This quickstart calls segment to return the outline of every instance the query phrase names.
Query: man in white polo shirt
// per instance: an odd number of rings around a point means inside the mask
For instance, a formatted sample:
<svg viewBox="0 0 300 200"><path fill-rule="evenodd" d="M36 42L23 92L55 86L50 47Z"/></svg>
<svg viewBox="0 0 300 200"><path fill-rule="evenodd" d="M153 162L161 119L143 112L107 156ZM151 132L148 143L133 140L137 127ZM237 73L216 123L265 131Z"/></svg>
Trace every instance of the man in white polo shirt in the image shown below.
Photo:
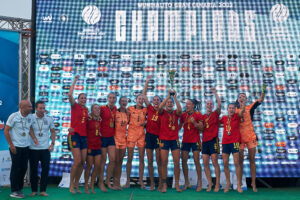
<svg viewBox="0 0 300 200"><path fill-rule="evenodd" d="M12 165L10 175L11 188L11 192L10 196L14 198L24 198L25 196L22 191L24 182L24 177L26 173L27 169L29 152L30 139L30 135L36 145L38 144L37 138L34 136L33 131L31 127L32 121L32 115L30 114L32 110L32 106L29 100L22 100L19 105L19 111L11 114L7 120L4 132L7 141L9 145L9 148L12 161Z"/></svg>
<svg viewBox="0 0 300 200"><path fill-rule="evenodd" d="M33 141L29 147L30 173L30 178L32 193L30 196L36 196L38 189L38 163L41 162L41 166L42 170L41 172L40 187L40 196L49 196L46 192L47 183L50 161L50 153L53 149L55 140L55 132L54 125L52 117L45 114L45 103L41 101L37 101L35 105L36 112L31 119L33 119L32 126L35 136L38 140L39 145L35 145ZM51 131L51 144L49 144L49 138L50 138L49 134Z"/></svg>

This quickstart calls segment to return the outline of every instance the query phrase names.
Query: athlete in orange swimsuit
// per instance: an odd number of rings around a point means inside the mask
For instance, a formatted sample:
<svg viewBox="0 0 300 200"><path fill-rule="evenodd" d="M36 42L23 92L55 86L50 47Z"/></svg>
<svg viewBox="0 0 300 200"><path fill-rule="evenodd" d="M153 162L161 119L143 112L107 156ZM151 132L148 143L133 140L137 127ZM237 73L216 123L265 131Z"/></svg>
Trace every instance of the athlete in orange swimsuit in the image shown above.
<svg viewBox="0 0 300 200"><path fill-rule="evenodd" d="M264 92L266 88L265 84L262 91L261 98L257 100L251 104L246 106L245 111L243 115L243 121L241 121L240 126L241 140L240 151L239 153L240 157L239 162L240 160L241 177L242 179L243 170L244 152L244 148L247 147L248 149L250 166L250 170L252 179L252 187L254 192L257 192L256 183L255 184L256 176L256 171L255 158L257 143L257 138L252 124L252 120L254 112L255 109L263 102L265 94ZM238 97L237 104L246 103L247 99L246 94L242 93L240 93ZM235 112L240 112L239 105Z"/></svg>
<svg viewBox="0 0 300 200"><path fill-rule="evenodd" d="M128 110L130 113L130 120L128 129L127 142L128 154L128 158L126 167L127 177L126 187L127 189L130 185L130 178L132 166L132 161L134 152L134 148L136 144L137 145L139 153L139 181L141 188L145 187L143 182L144 166L145 141L145 133L144 129L146 118L147 110L148 109L143 107L143 95L139 95L136 99L136 105L134 106L129 107Z"/></svg>
<svg viewBox="0 0 300 200"><path fill-rule="evenodd" d="M126 135L127 127L129 120L129 113L126 108L127 106L128 99L125 97L121 97L119 101L120 107L117 111L116 114L116 119L115 123L116 129L115 136L114 136L116 147L116 162L114 172L114 189L122 190L121 186L120 185L120 179L122 171L122 165L126 150Z"/></svg>

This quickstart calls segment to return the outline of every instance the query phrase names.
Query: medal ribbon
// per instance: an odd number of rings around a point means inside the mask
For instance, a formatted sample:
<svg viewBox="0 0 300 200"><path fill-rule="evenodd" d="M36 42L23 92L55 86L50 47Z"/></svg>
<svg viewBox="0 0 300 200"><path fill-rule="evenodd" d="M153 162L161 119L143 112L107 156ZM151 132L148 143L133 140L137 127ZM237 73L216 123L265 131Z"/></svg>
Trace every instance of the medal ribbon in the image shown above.
<svg viewBox="0 0 300 200"><path fill-rule="evenodd" d="M211 116L211 113L208 117L208 118L205 119L206 127L207 128L209 128L209 126L208 122Z"/></svg>
<svg viewBox="0 0 300 200"><path fill-rule="evenodd" d="M227 134L230 133L231 129L231 118L228 117L227 124L226 123L226 128Z"/></svg>
<svg viewBox="0 0 300 200"><path fill-rule="evenodd" d="M110 121L110 125L114 126L112 125L114 125L114 115L112 111L108 105L107 106L108 110L109 109L111 116ZM112 127L112 128L113 128L114 127Z"/></svg>
<svg viewBox="0 0 300 200"><path fill-rule="evenodd" d="M82 108L82 119L81 123L84 124L85 122L86 115L85 111L86 110Z"/></svg>
<svg viewBox="0 0 300 200"><path fill-rule="evenodd" d="M41 127L40 125L37 118L36 117L36 121L39 129L39 134L40 138L43 134L42 133L42 129L44 124L44 120L42 118L42 123Z"/></svg>
<svg viewBox="0 0 300 200"><path fill-rule="evenodd" d="M96 136L100 135L99 134L99 121L96 121L95 125L96 131Z"/></svg>
<svg viewBox="0 0 300 200"><path fill-rule="evenodd" d="M193 115L194 111L192 114L188 114L187 112L186 120L185 118L184 124L188 123L188 125L187 129L190 130L191 129L190 124L190 117Z"/></svg>
<svg viewBox="0 0 300 200"><path fill-rule="evenodd" d="M173 114L173 118L168 112L169 118L169 127L172 128L176 126L174 126L175 122L175 117Z"/></svg>
<svg viewBox="0 0 300 200"><path fill-rule="evenodd" d="M25 129L25 128L23 127L26 127L26 120L25 122L25 126L24 126L23 121L23 118L21 116L22 129L23 131L22 136L26 136Z"/></svg>
<svg viewBox="0 0 300 200"><path fill-rule="evenodd" d="M153 115L151 120L153 121L157 121L158 119L158 111L155 111L157 112Z"/></svg>

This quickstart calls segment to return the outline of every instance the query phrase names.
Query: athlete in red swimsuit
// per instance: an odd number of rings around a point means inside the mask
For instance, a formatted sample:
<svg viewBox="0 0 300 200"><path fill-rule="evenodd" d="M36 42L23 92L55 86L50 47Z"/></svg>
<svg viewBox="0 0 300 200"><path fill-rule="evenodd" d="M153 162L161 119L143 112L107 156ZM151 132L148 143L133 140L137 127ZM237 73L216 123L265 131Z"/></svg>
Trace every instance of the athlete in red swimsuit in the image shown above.
<svg viewBox="0 0 300 200"><path fill-rule="evenodd" d="M197 187L196 191L198 192L202 190L202 172L199 158L200 156L201 147L200 130L203 129L202 117L201 113L195 110L197 103L198 102L192 99L190 99L186 101L186 112L183 113L180 118L180 121L179 130L182 126L184 129L183 138L181 147L182 167L183 172L185 180L185 184L183 190L184 190L189 186L188 171L188 167L187 163L189 155L189 153L192 149L193 154L193 157L196 168L198 178Z"/></svg>
<svg viewBox="0 0 300 200"><path fill-rule="evenodd" d="M228 116L223 116L221 120L220 121L224 126L223 130L222 145L222 155L225 175L227 184L226 183L226 188L224 189L224 193L228 192L231 186L230 180L229 159L230 154L234 155L233 156L236 173L237 181L237 191L240 193L244 192L241 188L240 170L239 157L239 151L240 137L241 139L239 124L242 119L241 119L245 110L245 105L241 103L241 109L239 113L235 113L235 108L236 110L235 104L229 104L227 109L228 111Z"/></svg>
<svg viewBox="0 0 300 200"><path fill-rule="evenodd" d="M107 166L106 177L106 182L107 186L111 189L115 189L111 186L110 179L111 175L112 176L114 170L115 162L115 142L114 138L115 132L115 120L117 108L115 107L116 97L114 93L110 93L108 96L108 105L102 106L100 108L101 113L100 114L102 120L101 123L101 135L102 149L101 147L102 153L102 160L100 170L99 182L98 186L103 192L107 192L104 182L103 183L105 166L107 158L107 153L109 158L109 162Z"/></svg>
<svg viewBox="0 0 300 200"><path fill-rule="evenodd" d="M159 181L158 190L159 192L161 189L161 163L160 152L159 143L160 121L160 117L158 113L158 109L161 102L161 100L159 96L154 96L153 99L153 105L151 105L147 96L147 92L148 84L152 76L153 75L149 75L146 80L146 81L143 92L144 100L147 108L148 116L147 114L146 133L146 139L145 137L146 147L145 145L147 155L148 165L148 170L150 181L150 191L154 190L155 185L154 183L154 179L153 154L153 150L155 150L157 167L159 177Z"/></svg>
<svg viewBox="0 0 300 200"><path fill-rule="evenodd" d="M73 132L69 133L68 138L69 149L71 150L73 157L73 164L71 169L70 178L70 186L69 190L71 193L75 193L74 188L75 187L78 193L82 193L81 192L78 187L79 180L81 176L84 166L86 160L87 152L87 137L86 139L87 134L86 129L88 114L88 110L85 106L86 102L86 95L83 93L79 94L78 99L78 103L75 102L73 95L73 91L76 83L79 78L79 75L76 75L74 80L70 88L68 95L71 106L71 126L74 130Z"/></svg>
<svg viewBox="0 0 300 200"><path fill-rule="evenodd" d="M204 169L208 182L208 187L206 191L210 192L213 184L212 181L211 175L211 171L209 165L210 156L214 167L215 171L216 179L216 183L215 187L214 192L218 192L220 188L220 167L218 163L218 156L220 152L219 139L218 135L219 131L219 117L221 110L221 101L215 89L216 88L212 88L212 91L215 95L217 103L217 108L213 112L213 106L214 108L213 101L211 100L207 100L206 103L206 108L207 112L203 116L203 127L202 150L202 155L204 167Z"/></svg>
<svg viewBox="0 0 300 200"><path fill-rule="evenodd" d="M100 118L100 106L94 103L91 107L91 112L87 122L87 143L88 147L87 154L87 162L84 176L85 180L85 193L89 194L89 190L88 181L90 176L90 172L93 165L95 165L94 166L91 177L91 183L90 185L92 193L95 193L94 186L95 181L97 176L99 173L100 166L101 162L101 149L100 128L101 123Z"/></svg>
<svg viewBox="0 0 300 200"><path fill-rule="evenodd" d="M168 95L160 105L159 108L159 113L161 117L161 124L159 137L160 141L161 152L162 168L162 188L161 192L165 193L167 190L167 185L166 180L167 174L167 170L169 151L171 149L174 165L175 185L177 192L182 192L179 186L180 164L180 151L179 134L178 136L179 129L178 120L181 115L182 111L181 105L176 98L177 94L176 91L173 97L176 104L177 110L173 110L174 104L170 94L170 89ZM166 106L166 110L163 109L164 106Z"/></svg>

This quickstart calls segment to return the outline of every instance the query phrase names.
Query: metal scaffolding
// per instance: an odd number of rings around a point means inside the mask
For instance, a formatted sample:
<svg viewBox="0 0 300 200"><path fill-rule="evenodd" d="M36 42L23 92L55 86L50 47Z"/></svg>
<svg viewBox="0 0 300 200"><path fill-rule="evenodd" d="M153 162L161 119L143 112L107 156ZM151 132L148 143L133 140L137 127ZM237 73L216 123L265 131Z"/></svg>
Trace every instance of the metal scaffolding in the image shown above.
<svg viewBox="0 0 300 200"><path fill-rule="evenodd" d="M31 56L31 51L30 47L31 41L31 33L32 35L31 26L31 20L25 19L8 17L0 16L0 30L12 31L20 33L19 34L19 88L19 100L24 99L29 99L31 94L30 88L31 80L30 74L31 68L31 64L30 60Z"/></svg>

